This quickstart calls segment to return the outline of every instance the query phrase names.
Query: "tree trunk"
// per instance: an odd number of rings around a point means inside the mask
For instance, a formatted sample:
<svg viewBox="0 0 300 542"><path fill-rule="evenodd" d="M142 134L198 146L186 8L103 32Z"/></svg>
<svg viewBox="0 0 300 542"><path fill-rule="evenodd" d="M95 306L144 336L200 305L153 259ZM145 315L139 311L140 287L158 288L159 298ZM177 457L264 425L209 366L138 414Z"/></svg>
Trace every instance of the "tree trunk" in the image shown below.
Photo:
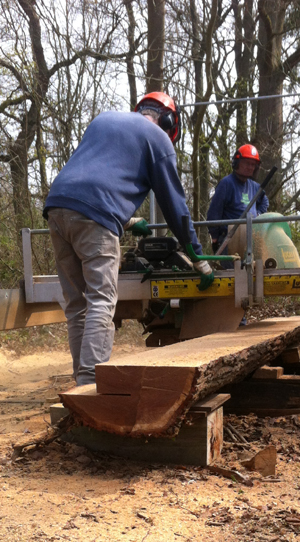
<svg viewBox="0 0 300 542"><path fill-rule="evenodd" d="M147 79L146 92L148 93L158 91L163 91L163 71L164 51L165 33L164 29L165 19L165 0L148 0L148 46L147 69ZM165 219L161 210L157 202L155 200L155 217L156 223L165 223ZM167 229L159 230L159 235L167 235Z"/></svg>
<svg viewBox="0 0 300 542"><path fill-rule="evenodd" d="M259 85L259 96L277 95L281 95L283 90L283 83L284 75L281 68L281 53L283 29L285 14L288 5L280 0L260 0L258 4L259 18L258 51ZM281 181L280 169L281 167L281 156L283 137L283 123L282 100L281 96L276 98L259 101L257 105L257 126L255 139L262 159L262 176L275 165L278 169L278 173L273 178L272 185L268 187L268 193L275 195L274 188L279 186ZM278 211L281 207L279 193L277 198L273 202L273 208Z"/></svg>
<svg viewBox="0 0 300 542"><path fill-rule="evenodd" d="M235 64L237 75L236 87L237 89L236 98L243 98L252 95L251 75L253 68L253 58L254 30L255 26L252 14L253 8L253 0L246 0L243 6L237 0L233 0L233 9L235 20L235 43L234 47L235 53ZM237 148L246 143L249 139L248 132L247 109L247 102L242 102L237 104L236 133L236 144Z"/></svg>
<svg viewBox="0 0 300 542"><path fill-rule="evenodd" d="M163 71L164 49L165 34L164 30L165 18L165 0L148 0L148 46L147 69L147 92L159 91L163 91Z"/></svg>
<svg viewBox="0 0 300 542"><path fill-rule="evenodd" d="M137 101L137 96L136 79L134 67L135 44L134 43L134 32L136 24L133 10L132 3L127 0L123 0L125 5L128 17L129 24L128 29L128 37L129 51L126 59L127 69L127 73L129 86L130 96L130 110L133 111L136 105Z"/></svg>
<svg viewBox="0 0 300 542"><path fill-rule="evenodd" d="M194 197L193 206L193 217L196 222L200 217L200 196L203 201L208 202L208 184L209 180L207 176L202 176L202 183L200 186L199 161L199 150L205 136L203 132L203 121L207 106L200 105L195 111L195 124L193 137L192 166L194 189L193 193ZM203 48L199 52L201 58L204 50L206 55L205 68L206 73L207 89L203 97L196 96L197 100L201 99L205 102L209 100L213 90L212 69L212 38L217 15L218 0L212 0L211 12L210 20L208 21ZM194 29L194 33L195 47L198 40L199 42L199 36ZM196 80L195 85L196 94L199 90L199 81ZM191 13L193 19L194 1L195 0L191 0L191 6L193 6ZM195 73L199 75L199 68L195 67ZM200 59L197 57L194 62ZM206 167L205 172L209 171Z"/></svg>

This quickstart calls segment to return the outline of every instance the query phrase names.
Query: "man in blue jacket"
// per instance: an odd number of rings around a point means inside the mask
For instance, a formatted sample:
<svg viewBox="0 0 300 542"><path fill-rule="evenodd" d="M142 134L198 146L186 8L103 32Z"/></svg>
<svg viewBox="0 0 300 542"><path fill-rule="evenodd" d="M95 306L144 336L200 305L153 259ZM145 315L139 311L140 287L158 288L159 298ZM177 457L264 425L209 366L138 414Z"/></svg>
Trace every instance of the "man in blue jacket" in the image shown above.
<svg viewBox="0 0 300 542"><path fill-rule="evenodd" d="M232 166L233 172L221 180L217 186L207 214L207 221L216 220L239 219L261 186L255 181L260 165L260 158L257 150L253 145L245 144L238 149L235 153L232 162ZM212 246L214 253L218 250L227 234L228 226L215 226L208 228L212 239ZM269 204L266 194L263 191L250 211L254 218L267 211Z"/></svg>
<svg viewBox="0 0 300 542"><path fill-rule="evenodd" d="M67 319L70 350L73 360L73 370L77 385L95 383L95 365L109 360L113 344L114 334L113 318L117 301L117 287L120 252L119 239L125 228L138 235L147 235L151 233L145 220L132 217L152 189L170 228L182 246L182 215L189 215L184 193L176 168L176 156L173 145L180 137L180 113L173 100L162 92L153 92L143 98L132 113L104 112L97 116L88 127L79 145L67 163L55 179L46 200L43 216L47 219L54 248L57 270L66 303L65 313ZM201 277L200 285L203 290L210 285L214 277L208 262L204 261L193 264ZM196 254L202 255L202 248L189 217L192 244Z"/></svg>

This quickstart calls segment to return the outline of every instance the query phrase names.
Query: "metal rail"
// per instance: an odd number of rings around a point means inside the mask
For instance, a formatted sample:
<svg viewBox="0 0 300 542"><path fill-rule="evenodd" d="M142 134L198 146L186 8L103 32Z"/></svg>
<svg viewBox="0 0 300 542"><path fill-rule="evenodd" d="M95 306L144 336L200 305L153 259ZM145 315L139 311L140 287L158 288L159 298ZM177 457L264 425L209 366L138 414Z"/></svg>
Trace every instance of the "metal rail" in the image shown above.
<svg viewBox="0 0 300 542"><path fill-rule="evenodd" d="M242 224L247 224L247 217L242 219L215 220L211 221L192 221L193 225L197 227L200 226L214 226ZM252 221L253 224L269 223L288 222L300 221L300 215L291 215L279 217L264 218L262 214L261 216L254 218ZM150 223L148 225L150 229L163 229L168 228L168 223ZM31 234L49 234L49 229L28 229Z"/></svg>
<svg viewBox="0 0 300 542"><path fill-rule="evenodd" d="M247 217L242 219L215 220L211 221L193 221L193 225L197 227L200 226L222 226L238 224L238 225L243 224L247 224ZM288 222L300 221L300 215L291 215L279 217L274 217L264 218L262 214L261 216L253 218L252 223L255 224L269 223ZM148 225L150 229L163 229L169 226L165 223L161 223L159 224L150 224Z"/></svg>
<svg viewBox="0 0 300 542"><path fill-rule="evenodd" d="M247 298L250 306L255 303L257 298L263 298L263 285L261 284L260 294L258 296L258 282L263 282L263 270L260 271L258 281L258 266L256 270L256 278L255 293L253 287L253 258L252 235L252 225L266 223L295 222L300 220L300 215L294 215L274 217L265 217L263 216L253 219L251 213L248 213L246 218L242 219L223 220L215 221L197 221L193 222L194 226L202 226L237 225L246 224L246 236L247 242L246 253L246 257L242 264L237 264L244 274L246 269L246 276L240 283L246 283L242 298ZM49 229L35 229L24 228L22 232L24 271L25 293L27 303L51 301L55 301L63 305L64 301L57 275L47 276L33 276L31 242L31 235L42 234L49 234ZM124 299L128 299L132 293L133 277L130 275L130 282L126 283L126 294ZM150 229L164 229L169 226L165 224L149 224ZM143 290L138 292L139 298L148 298L150 293ZM276 274L275 269L271 272ZM284 275L284 271L280 273Z"/></svg>

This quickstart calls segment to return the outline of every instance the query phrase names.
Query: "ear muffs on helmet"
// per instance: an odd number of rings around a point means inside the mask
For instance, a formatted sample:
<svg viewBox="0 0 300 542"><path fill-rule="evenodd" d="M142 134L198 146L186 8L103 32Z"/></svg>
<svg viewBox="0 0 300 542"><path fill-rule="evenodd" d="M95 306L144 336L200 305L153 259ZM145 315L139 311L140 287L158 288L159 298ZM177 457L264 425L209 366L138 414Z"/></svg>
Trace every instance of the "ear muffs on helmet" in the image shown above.
<svg viewBox="0 0 300 542"><path fill-rule="evenodd" d="M153 109L159 113L158 125L165 131L168 131L168 135L174 145L181 137L181 114L180 107L175 104L174 100L164 93L160 92L153 92L144 96L136 106L134 111L141 113L143 109Z"/></svg>
<svg viewBox="0 0 300 542"><path fill-rule="evenodd" d="M158 123L161 128L165 131L170 130L175 127L175 120L174 115L172 111L168 111L168 112L161 115L160 116L158 120Z"/></svg>
<svg viewBox="0 0 300 542"><path fill-rule="evenodd" d="M232 164L231 162L232 168L233 170L237 169L239 162L242 157L241 153L237 150L234 155L232 159Z"/></svg>
<svg viewBox="0 0 300 542"><path fill-rule="evenodd" d="M176 105L176 114L172 111L167 111L160 115L158 122L159 126L165 131L170 131L170 137L174 145L180 139L181 135L181 123L180 108Z"/></svg>

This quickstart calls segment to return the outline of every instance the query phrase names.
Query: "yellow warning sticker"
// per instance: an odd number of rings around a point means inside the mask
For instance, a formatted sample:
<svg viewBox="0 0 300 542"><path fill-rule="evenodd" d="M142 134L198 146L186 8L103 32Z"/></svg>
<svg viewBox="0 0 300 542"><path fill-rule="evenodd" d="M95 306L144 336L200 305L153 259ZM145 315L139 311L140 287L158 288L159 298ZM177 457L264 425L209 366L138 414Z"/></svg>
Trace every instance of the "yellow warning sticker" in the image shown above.
<svg viewBox="0 0 300 542"><path fill-rule="evenodd" d="M234 295L234 279L221 279L215 278L215 279L211 286L204 291L200 291L197 286L200 284L200 278L194 279L182 279L160 280L151 280L151 297L161 299L187 298L225 296L230 296Z"/></svg>
<svg viewBox="0 0 300 542"><path fill-rule="evenodd" d="M281 251L284 263L287 264L291 263L296 264L297 264L299 260L298 253L294 250L284 250L281 246ZM285 266L288 267L288 265Z"/></svg>
<svg viewBox="0 0 300 542"><path fill-rule="evenodd" d="M279 295L300 295L300 277L296 275L291 275L289 276L284 276L264 277L264 296Z"/></svg>

